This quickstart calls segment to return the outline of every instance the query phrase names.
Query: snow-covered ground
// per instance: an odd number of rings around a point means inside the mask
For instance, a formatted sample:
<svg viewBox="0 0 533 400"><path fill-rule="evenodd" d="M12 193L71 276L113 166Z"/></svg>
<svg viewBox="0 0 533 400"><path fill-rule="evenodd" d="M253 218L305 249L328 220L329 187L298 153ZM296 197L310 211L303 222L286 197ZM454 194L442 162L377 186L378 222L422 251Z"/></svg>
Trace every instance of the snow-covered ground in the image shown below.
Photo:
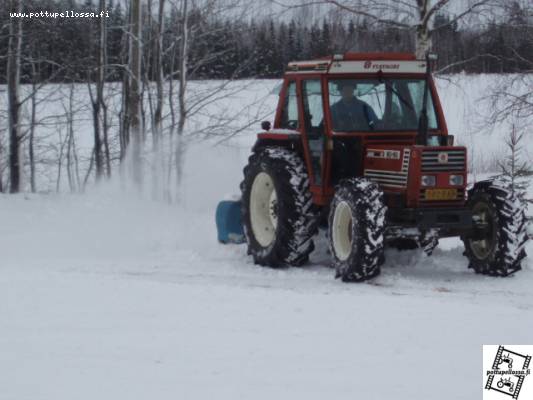
<svg viewBox="0 0 533 400"><path fill-rule="evenodd" d="M322 237L308 267L274 270L254 266L243 246L224 246L217 243L213 212L218 199L235 193L253 136L249 136L215 147L206 142L189 148L183 204L178 206L138 198L122 191L116 181L90 190L85 195L0 195L0 400L43 399L341 399L470 399L482 397L482 344L531 343L533 327L533 257L526 259L523 270L508 278L493 278L477 275L468 269L460 240L445 239L430 259L416 251L400 252L388 249L382 275L368 284L344 284L334 279ZM469 97L459 106L457 97L447 121L455 134L466 126L470 113L460 114L476 102ZM450 86L442 101L452 107L454 86ZM533 256L533 245L530 241L526 250Z"/></svg>
<svg viewBox="0 0 533 400"><path fill-rule="evenodd" d="M217 243L212 209L196 207L183 208L129 197L103 187L85 196L0 196L0 246L2 257L0 268L0 399L212 399L285 399L393 399L479 399L482 386L481 356L482 344L531 343L533 324L533 262L526 259L525 268L510 278L498 279L477 275L468 269L459 240L445 240L430 259L417 252L388 251L382 275L369 284L344 284L334 279L324 247L314 253L309 267L273 271L253 265L242 246L224 246ZM191 190L200 197L200 187Z"/></svg>

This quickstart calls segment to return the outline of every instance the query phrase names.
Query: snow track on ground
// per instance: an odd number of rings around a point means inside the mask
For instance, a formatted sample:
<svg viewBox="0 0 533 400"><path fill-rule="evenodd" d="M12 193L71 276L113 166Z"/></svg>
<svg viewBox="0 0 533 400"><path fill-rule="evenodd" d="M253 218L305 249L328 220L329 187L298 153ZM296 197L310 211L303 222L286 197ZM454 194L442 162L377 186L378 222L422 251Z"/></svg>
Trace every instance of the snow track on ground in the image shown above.
<svg viewBox="0 0 533 400"><path fill-rule="evenodd" d="M211 399L273 399L354 399L410 399L423 397L429 399L478 399L481 389L481 344L530 343L533 324L533 264L528 258L525 269L509 278L489 278L469 271L458 239L443 240L431 259L416 251L387 250L382 275L370 283L344 284L334 279L323 236L309 266L276 271L253 265L245 253L245 246L223 246L216 243L214 216L207 210L186 209L101 191L84 196L0 196L0 292L4 296L0 306L0 399Z"/></svg>

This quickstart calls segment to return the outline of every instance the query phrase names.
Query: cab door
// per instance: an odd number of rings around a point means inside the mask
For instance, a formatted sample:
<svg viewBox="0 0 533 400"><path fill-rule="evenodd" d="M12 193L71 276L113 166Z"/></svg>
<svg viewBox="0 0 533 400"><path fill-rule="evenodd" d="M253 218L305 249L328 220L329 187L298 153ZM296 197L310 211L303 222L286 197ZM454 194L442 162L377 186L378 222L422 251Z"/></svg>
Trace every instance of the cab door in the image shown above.
<svg viewBox="0 0 533 400"><path fill-rule="evenodd" d="M286 84L284 92L281 93L284 97L282 101L280 102L281 106L281 110L278 114L280 119L277 122L276 127L293 130L300 130L299 117L297 94L297 80L289 80Z"/></svg>
<svg viewBox="0 0 533 400"><path fill-rule="evenodd" d="M314 193L321 194L324 180L325 166L325 148L326 144L324 111L324 107L321 78L316 78L302 79L301 82L301 107L302 113L301 117L304 136L304 144L307 148L307 152L308 160L306 160L311 172L310 177L312 189Z"/></svg>

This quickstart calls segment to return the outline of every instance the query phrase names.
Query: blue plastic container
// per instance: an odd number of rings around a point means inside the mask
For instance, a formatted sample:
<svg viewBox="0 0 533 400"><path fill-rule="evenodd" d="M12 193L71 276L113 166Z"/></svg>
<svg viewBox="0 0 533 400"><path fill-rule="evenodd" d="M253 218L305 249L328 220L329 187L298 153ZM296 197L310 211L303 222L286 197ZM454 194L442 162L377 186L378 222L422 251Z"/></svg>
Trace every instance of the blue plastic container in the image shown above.
<svg viewBox="0 0 533 400"><path fill-rule="evenodd" d="M245 241L241 218L241 201L223 201L218 204L216 211L216 221L218 236L218 241L221 243L244 243Z"/></svg>

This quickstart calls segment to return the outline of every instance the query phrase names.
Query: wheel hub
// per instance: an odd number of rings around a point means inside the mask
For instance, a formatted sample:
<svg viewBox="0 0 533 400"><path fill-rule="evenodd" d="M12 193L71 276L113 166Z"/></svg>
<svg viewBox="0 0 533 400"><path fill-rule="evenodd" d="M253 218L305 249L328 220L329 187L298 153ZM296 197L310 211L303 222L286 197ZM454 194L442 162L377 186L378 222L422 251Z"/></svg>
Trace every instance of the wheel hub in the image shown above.
<svg viewBox="0 0 533 400"><path fill-rule="evenodd" d="M278 223L278 214L277 195L273 181L270 175L264 172L260 172L255 178L252 185L250 197L250 220L253 233L255 238L260 245L267 248L275 239L275 234Z"/></svg>
<svg viewBox="0 0 533 400"><path fill-rule="evenodd" d="M494 232L490 210L487 204L483 203L476 203L473 208L473 221L476 228L478 229L479 233L475 238L470 239L470 246L476 258L482 260L488 258L493 250L494 242Z"/></svg>
<svg viewBox="0 0 533 400"><path fill-rule="evenodd" d="M337 258L342 261L344 261L348 259L352 251L352 230L353 218L351 210L347 202L342 201L336 206L333 220L332 239L333 249Z"/></svg>

